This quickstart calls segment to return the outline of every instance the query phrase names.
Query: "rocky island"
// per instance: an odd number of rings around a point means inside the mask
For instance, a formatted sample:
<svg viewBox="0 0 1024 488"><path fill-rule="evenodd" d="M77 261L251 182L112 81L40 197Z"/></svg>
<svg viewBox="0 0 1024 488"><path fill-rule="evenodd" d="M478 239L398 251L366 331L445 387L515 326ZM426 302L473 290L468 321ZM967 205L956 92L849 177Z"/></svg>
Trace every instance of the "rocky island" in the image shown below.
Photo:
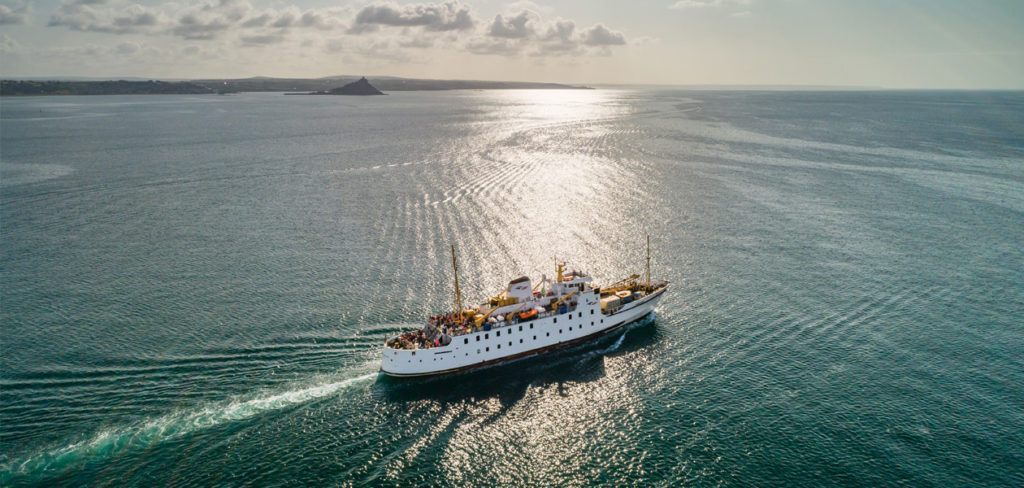
<svg viewBox="0 0 1024 488"><path fill-rule="evenodd" d="M326 91L320 91L308 93L312 95L385 95L369 83L365 77L363 77L358 80L340 87L331 89Z"/></svg>

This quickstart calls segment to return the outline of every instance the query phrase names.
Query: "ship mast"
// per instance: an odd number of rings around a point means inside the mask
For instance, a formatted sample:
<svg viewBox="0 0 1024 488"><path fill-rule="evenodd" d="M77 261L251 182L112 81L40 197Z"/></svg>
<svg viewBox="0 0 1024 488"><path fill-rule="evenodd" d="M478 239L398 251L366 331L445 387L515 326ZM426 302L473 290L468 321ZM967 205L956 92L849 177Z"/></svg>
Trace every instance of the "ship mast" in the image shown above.
<svg viewBox="0 0 1024 488"><path fill-rule="evenodd" d="M646 259L647 283L646 282L648 293L651 287L650 284L651 279L650 276L650 260L651 262L650 253L650 237L648 233L647 238L647 255Z"/></svg>
<svg viewBox="0 0 1024 488"><path fill-rule="evenodd" d="M452 243L451 247L452 261L454 271L455 289L455 307L456 305L455 313L461 317L463 309L462 306L460 288L459 290L458 271L454 249L454 245Z"/></svg>

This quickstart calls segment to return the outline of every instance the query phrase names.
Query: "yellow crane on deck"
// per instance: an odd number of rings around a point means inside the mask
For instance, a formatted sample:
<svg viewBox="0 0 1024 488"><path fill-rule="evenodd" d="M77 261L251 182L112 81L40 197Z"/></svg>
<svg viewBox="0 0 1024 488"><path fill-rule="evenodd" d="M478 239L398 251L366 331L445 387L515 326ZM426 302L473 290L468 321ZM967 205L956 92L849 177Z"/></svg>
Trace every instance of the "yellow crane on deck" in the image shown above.
<svg viewBox="0 0 1024 488"><path fill-rule="evenodd" d="M631 276L616 282L606 287L601 287L601 295L612 294L618 291L630 289L636 284L635 280L639 278L640 274L632 274Z"/></svg>

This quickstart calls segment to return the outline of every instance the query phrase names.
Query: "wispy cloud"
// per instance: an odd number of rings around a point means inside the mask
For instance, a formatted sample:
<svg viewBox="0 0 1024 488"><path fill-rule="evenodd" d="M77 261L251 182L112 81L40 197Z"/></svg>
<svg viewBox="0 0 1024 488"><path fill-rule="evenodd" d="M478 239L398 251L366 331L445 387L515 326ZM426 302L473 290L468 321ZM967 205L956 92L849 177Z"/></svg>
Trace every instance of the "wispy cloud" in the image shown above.
<svg viewBox="0 0 1024 488"><path fill-rule="evenodd" d="M29 18L32 12L31 6L23 1L17 0L5 1L0 2L0 25L27 25L29 22Z"/></svg>
<svg viewBox="0 0 1024 488"><path fill-rule="evenodd" d="M18 41L10 37L5 34L0 34L0 52L12 54L20 50L21 46Z"/></svg>
<svg viewBox="0 0 1024 488"><path fill-rule="evenodd" d="M285 40L284 36L277 34L268 34L266 35L243 36L239 38L243 44L250 45L262 45L277 44L282 42Z"/></svg>

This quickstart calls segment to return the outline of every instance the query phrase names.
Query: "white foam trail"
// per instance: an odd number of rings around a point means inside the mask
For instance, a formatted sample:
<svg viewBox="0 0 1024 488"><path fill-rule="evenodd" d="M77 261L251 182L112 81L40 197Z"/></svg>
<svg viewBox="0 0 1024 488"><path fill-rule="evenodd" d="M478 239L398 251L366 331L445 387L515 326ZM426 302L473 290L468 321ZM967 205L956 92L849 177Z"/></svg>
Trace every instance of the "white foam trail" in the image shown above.
<svg viewBox="0 0 1024 488"><path fill-rule="evenodd" d="M610 346L606 349L595 351L591 354L603 355L617 350L622 344L626 336L630 330L646 325L655 320L655 316L653 312L649 317L637 321L627 326L617 340Z"/></svg>
<svg viewBox="0 0 1024 488"><path fill-rule="evenodd" d="M603 355L615 351L620 348L623 343L626 336L631 329L648 323L647 320L642 320L628 326L622 331L622 333L614 343L605 349L595 350L589 353L585 354L585 356Z"/></svg>
<svg viewBox="0 0 1024 488"><path fill-rule="evenodd" d="M611 352L616 350L620 347L624 340L628 332L628 328L627 330L622 333L622 334L612 346L605 350L606 353Z"/></svg>
<svg viewBox="0 0 1024 488"><path fill-rule="evenodd" d="M0 483L13 474L24 475L50 470L56 472L79 461L94 459L134 448L145 448L195 432L231 422L247 419L263 413L325 397L362 382L377 377L378 373L374 372L356 377L273 395L233 401L227 404L212 405L196 410L179 411L128 427L101 432L91 439L33 455L22 461L15 461L0 473Z"/></svg>

